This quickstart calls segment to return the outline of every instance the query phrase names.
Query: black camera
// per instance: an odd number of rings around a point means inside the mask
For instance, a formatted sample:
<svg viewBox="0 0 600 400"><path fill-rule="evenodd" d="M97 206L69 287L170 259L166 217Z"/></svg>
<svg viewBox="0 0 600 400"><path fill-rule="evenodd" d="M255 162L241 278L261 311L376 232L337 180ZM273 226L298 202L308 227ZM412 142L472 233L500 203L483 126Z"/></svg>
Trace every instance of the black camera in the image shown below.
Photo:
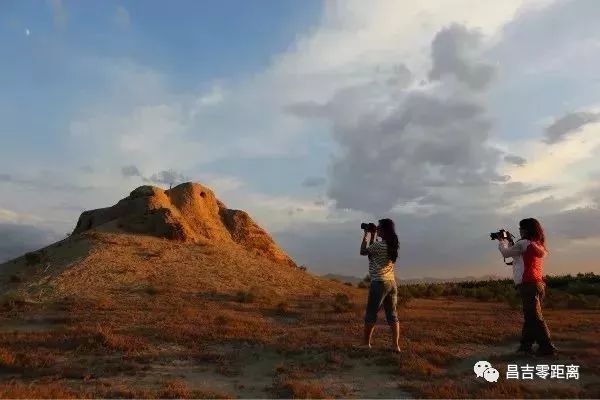
<svg viewBox="0 0 600 400"><path fill-rule="evenodd" d="M494 232L490 233L491 240L501 240L505 239L511 241L513 236L509 231L502 229L501 228L498 232Z"/></svg>
<svg viewBox="0 0 600 400"><path fill-rule="evenodd" d="M377 226L373 223L361 223L361 228L362 230L366 230L368 232L372 232L372 233L376 232Z"/></svg>

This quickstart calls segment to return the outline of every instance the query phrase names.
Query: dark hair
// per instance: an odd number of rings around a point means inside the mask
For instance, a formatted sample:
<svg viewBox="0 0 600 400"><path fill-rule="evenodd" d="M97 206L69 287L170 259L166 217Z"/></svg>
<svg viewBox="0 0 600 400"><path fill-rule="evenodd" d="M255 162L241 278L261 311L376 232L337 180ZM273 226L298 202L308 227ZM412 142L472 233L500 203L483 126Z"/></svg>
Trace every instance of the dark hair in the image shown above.
<svg viewBox="0 0 600 400"><path fill-rule="evenodd" d="M388 257L394 262L396 261L398 256L399 242L398 237L395 231L395 227L394 223L391 219L385 218L387 219L380 219L379 222L380 231L380 235L387 245Z"/></svg>
<svg viewBox="0 0 600 400"><path fill-rule="evenodd" d="M536 241L540 243L545 247L545 236L544 231L540 223L537 219L533 218L527 218L519 221L519 227L524 230L523 238L533 241Z"/></svg>

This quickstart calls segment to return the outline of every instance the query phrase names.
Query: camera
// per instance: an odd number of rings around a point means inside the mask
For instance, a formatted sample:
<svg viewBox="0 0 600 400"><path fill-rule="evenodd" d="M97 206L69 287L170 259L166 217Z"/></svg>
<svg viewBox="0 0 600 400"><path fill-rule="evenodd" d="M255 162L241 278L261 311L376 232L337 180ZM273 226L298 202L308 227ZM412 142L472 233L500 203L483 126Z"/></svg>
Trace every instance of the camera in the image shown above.
<svg viewBox="0 0 600 400"><path fill-rule="evenodd" d="M509 231L502 229L501 228L498 232L494 232L490 233L491 240L501 240L505 239L511 241L513 237L513 236Z"/></svg>
<svg viewBox="0 0 600 400"><path fill-rule="evenodd" d="M361 223L361 229L372 233L376 232L377 226L373 223Z"/></svg>

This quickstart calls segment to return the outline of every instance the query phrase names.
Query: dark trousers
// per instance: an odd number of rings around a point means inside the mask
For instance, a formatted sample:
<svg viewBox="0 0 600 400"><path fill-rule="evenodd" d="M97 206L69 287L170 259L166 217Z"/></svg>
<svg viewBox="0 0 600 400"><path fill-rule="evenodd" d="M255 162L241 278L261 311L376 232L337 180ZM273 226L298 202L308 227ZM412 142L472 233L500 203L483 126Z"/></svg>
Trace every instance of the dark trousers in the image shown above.
<svg viewBox="0 0 600 400"><path fill-rule="evenodd" d="M524 320L522 331L521 343L521 347L526 348L530 348L536 341L541 349L552 347L549 329L543 317L541 306L545 293L545 284L541 282L528 283L523 283L518 286L521 295L523 308Z"/></svg>

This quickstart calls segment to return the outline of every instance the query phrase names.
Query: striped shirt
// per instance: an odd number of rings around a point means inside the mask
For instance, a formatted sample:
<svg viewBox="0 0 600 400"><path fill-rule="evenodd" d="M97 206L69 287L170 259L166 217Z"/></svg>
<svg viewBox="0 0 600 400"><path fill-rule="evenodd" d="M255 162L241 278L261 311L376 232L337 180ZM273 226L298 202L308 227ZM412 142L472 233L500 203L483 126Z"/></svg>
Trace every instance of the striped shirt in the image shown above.
<svg viewBox="0 0 600 400"><path fill-rule="evenodd" d="M394 269L394 262L389 257L387 251L387 245L385 241L374 242L374 243L367 247L367 251L369 260L369 274L372 281L380 281L395 280Z"/></svg>

